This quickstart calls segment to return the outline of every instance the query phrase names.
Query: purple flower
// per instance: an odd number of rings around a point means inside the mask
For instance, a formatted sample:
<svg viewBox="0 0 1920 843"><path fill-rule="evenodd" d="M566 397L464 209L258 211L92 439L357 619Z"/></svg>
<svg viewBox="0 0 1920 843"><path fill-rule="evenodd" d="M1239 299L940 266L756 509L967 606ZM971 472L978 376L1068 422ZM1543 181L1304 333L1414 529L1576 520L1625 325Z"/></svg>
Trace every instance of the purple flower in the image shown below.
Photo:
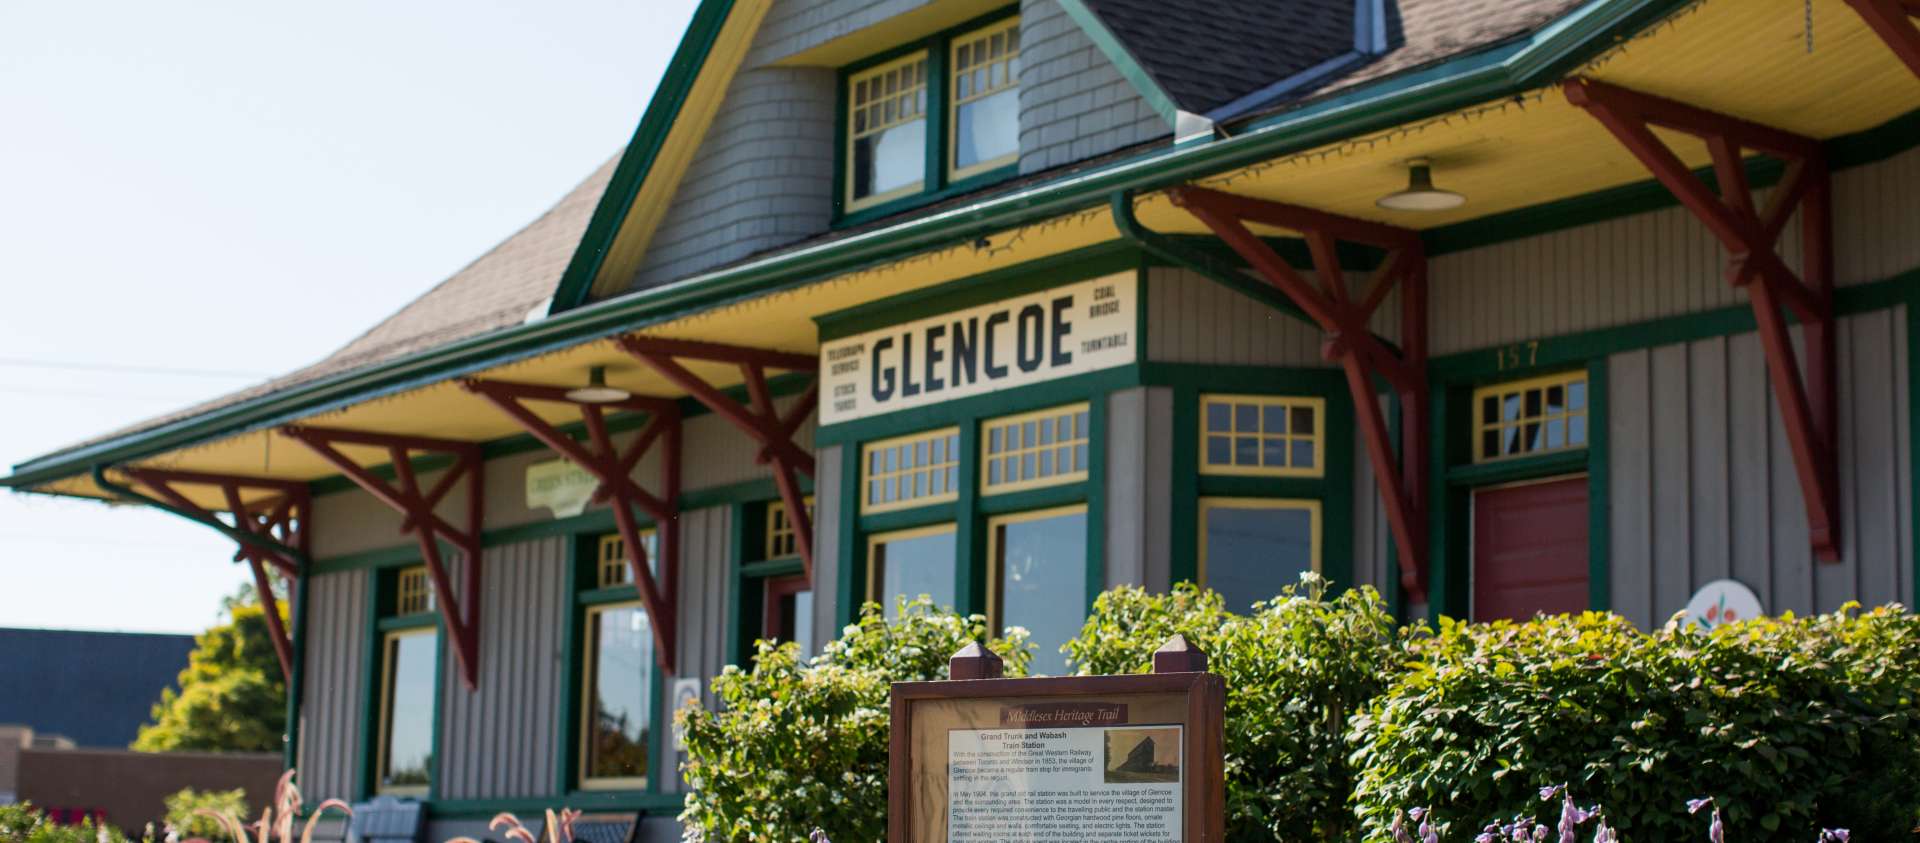
<svg viewBox="0 0 1920 843"><path fill-rule="evenodd" d="M1414 843L1411 837L1404 829L1405 813L1397 810L1390 828L1395 843Z"/></svg>
<svg viewBox="0 0 1920 843"><path fill-rule="evenodd" d="M1423 820L1427 810L1425 807L1416 807L1408 810L1408 815L1411 820L1418 822Z"/></svg>
<svg viewBox="0 0 1920 843"><path fill-rule="evenodd" d="M1850 830L1843 828L1839 829L1823 829L1819 839L1820 843L1849 843L1850 839Z"/></svg>
<svg viewBox="0 0 1920 843"><path fill-rule="evenodd" d="M1713 813L1709 831L1709 838L1712 843L1725 843L1724 838L1724 825L1718 808L1716 807Z"/></svg>
<svg viewBox="0 0 1920 843"><path fill-rule="evenodd" d="M1563 784L1539 788L1539 797L1541 801L1549 801L1558 796L1566 789L1567 785Z"/></svg>
<svg viewBox="0 0 1920 843"><path fill-rule="evenodd" d="M1713 796L1703 798L1691 799L1687 801L1687 807L1690 814L1695 814L1702 808L1714 802Z"/></svg>

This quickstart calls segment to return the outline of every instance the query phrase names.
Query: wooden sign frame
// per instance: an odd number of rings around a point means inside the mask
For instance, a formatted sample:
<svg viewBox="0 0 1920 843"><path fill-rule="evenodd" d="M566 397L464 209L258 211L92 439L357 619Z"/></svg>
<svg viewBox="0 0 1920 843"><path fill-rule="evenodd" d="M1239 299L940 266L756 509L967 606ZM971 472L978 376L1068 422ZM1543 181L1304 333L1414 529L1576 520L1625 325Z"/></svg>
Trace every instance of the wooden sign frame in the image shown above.
<svg viewBox="0 0 1920 843"><path fill-rule="evenodd" d="M915 704L928 701L1019 698L1040 702L1072 701L1109 696L1150 694L1185 695L1186 719L1182 725L1183 765L1182 843L1221 843L1224 839L1225 796L1223 751L1224 683L1219 676L1205 672L1205 657L1193 650L1191 660L1157 659L1155 674L1026 678L983 678L892 684L889 783L888 843L913 843L912 745ZM974 672L997 677L1000 659L986 651L991 662L987 671L963 670L961 659L979 651L974 644L953 659L953 675ZM1199 670L1165 671L1162 667L1195 667Z"/></svg>

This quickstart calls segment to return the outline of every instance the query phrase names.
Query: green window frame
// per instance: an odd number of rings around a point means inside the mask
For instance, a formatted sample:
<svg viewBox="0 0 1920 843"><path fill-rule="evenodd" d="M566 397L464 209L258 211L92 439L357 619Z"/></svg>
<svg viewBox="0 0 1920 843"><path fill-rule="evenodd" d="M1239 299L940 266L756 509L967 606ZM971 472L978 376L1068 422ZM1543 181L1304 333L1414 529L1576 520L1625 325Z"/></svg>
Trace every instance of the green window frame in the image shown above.
<svg viewBox="0 0 1920 843"><path fill-rule="evenodd" d="M928 203L1011 177L1018 172L1018 130L1016 101L1011 151L963 161L962 124L993 118L992 109L1005 106L1007 94L1018 95L1020 19L1016 4L843 67L839 73L835 193L836 225L850 225ZM881 186L866 195L858 192L860 150L864 141L869 156L888 130L903 129L910 144L918 123L921 180Z"/></svg>
<svg viewBox="0 0 1920 843"><path fill-rule="evenodd" d="M576 535L569 573L569 602L567 676L563 693L558 792L568 795L572 804L624 809L674 797L661 791L662 780L672 772L658 769L663 741L671 739L664 699L665 677L658 664L650 618L638 597L625 556L624 541L618 533ZM645 728L644 771L639 775L593 776L590 766L595 756L589 724L594 705L599 622L613 613L638 612L648 625L639 629L645 677L643 684ZM650 525L640 528L641 540L656 549L657 531ZM649 552L649 563L655 563L658 554Z"/></svg>
<svg viewBox="0 0 1920 843"><path fill-rule="evenodd" d="M445 640L426 567L412 561L380 566L369 571L368 627L362 675L365 694L361 748L361 774L357 791L364 798L382 795L429 799L437 792L440 737L440 715L446 655L443 644ZM421 660L420 642L427 638L424 658L432 677L426 729L427 754L423 760L425 781L390 782L388 771L395 730L397 661L404 655ZM418 669L419 661L410 661L405 669Z"/></svg>
<svg viewBox="0 0 1920 843"><path fill-rule="evenodd" d="M800 645L803 655L810 653L816 642L812 638L814 604L812 586L804 577L795 528L783 500L773 499L735 504L733 540L735 558L734 625L730 648L736 664L750 665L757 654L756 643L763 639L792 640ZM813 495L803 498L809 515L817 511ZM781 635L779 629L791 624L792 636Z"/></svg>

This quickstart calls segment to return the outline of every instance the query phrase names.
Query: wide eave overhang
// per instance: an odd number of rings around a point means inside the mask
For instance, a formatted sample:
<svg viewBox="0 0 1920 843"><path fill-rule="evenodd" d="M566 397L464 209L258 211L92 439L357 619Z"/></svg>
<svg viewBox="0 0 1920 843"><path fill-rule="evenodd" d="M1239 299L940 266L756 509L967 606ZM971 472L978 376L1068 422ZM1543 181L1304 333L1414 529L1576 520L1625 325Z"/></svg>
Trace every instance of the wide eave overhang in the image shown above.
<svg viewBox="0 0 1920 843"><path fill-rule="evenodd" d="M577 350L623 332L655 332L708 340L685 323L703 314L851 273L887 266L908 257L1103 207L1120 191L1143 193L1200 180L1377 132L1541 90L1634 33L1690 5L1679 0L1595 0L1525 38L1386 78L1279 113L1252 118L1232 128L1230 137L1157 150L950 209L936 211L824 242L801 246L670 284L576 307L542 319L287 388L180 419L20 463L0 484L23 489L87 494L73 484L100 466L128 464L342 410L380 398L446 384L461 377L495 374L543 357ZM1888 93L1893 117L1920 106L1910 76L1906 88ZM1149 224L1175 230L1165 201L1142 211ZM1109 218L1087 236L1088 242L1111 240L1120 233ZM1624 183L1616 181L1532 198L1544 202ZM1069 249L1013 256L1021 261ZM790 339L786 351L809 352Z"/></svg>

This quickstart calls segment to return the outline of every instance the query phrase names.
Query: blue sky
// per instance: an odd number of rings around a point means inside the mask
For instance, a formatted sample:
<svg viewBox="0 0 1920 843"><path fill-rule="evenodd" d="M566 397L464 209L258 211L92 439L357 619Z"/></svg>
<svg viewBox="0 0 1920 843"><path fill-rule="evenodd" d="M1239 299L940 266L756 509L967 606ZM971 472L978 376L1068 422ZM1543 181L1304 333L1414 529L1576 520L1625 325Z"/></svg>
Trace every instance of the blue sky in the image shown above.
<svg viewBox="0 0 1920 843"><path fill-rule="evenodd" d="M691 13L694 0L422 0L298 5L220 0L170 4L123 2L0 3L0 459L7 465L311 362L343 344L531 220L619 149L631 132ZM192 633L217 619L219 599L247 577L224 540L202 527L134 508L0 493L0 625Z"/></svg>

